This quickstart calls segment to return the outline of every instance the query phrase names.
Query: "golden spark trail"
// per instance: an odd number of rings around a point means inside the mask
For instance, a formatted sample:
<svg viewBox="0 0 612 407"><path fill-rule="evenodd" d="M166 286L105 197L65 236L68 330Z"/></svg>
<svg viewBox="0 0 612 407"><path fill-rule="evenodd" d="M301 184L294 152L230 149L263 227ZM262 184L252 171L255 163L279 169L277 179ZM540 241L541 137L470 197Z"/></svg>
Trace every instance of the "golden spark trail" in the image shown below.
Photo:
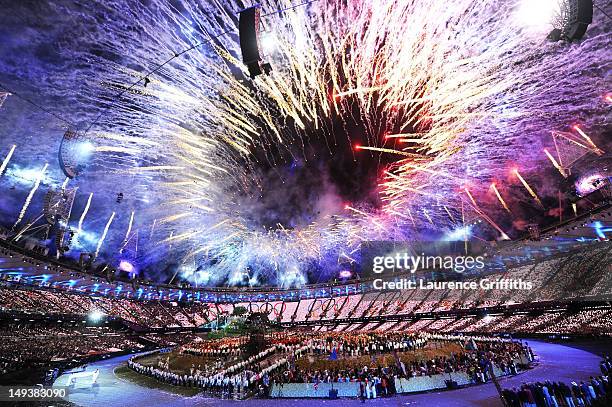
<svg viewBox="0 0 612 407"><path fill-rule="evenodd" d="M228 222L229 222L229 218L225 220L220 222L214 225L209 228L192 232L187 232L182 234L176 235L171 234L169 237L159 243L166 243L174 241L180 241L188 239L193 237L210 231L215 229Z"/></svg>
<svg viewBox="0 0 612 407"><path fill-rule="evenodd" d="M138 149L124 147L106 146L98 146L94 148L96 152L115 152L135 155L140 153L140 150Z"/></svg>
<svg viewBox="0 0 612 407"><path fill-rule="evenodd" d="M560 173L563 177L566 177L565 171L563 169L555 159L546 148L544 151L546 155L549 159L553 165Z"/></svg>
<svg viewBox="0 0 612 407"><path fill-rule="evenodd" d="M406 164L399 168L402 169L413 169L418 171L425 172L447 178L452 179L456 178L455 177L449 174L439 171L433 170L429 168L424 167L413 164Z"/></svg>
<svg viewBox="0 0 612 407"><path fill-rule="evenodd" d="M214 225L208 229L208 231L213 230L228 222L230 222L230 219L226 219Z"/></svg>
<svg viewBox="0 0 612 407"><path fill-rule="evenodd" d="M521 175L518 170L519 169L515 169L514 172L515 174L529 193L540 206L543 207L543 205L539 198L535 192Z"/></svg>
<svg viewBox="0 0 612 407"><path fill-rule="evenodd" d="M577 125L573 127L589 144L598 155L604 154L602 153L604 152L597 147L597 146L587 134Z"/></svg>
<svg viewBox="0 0 612 407"><path fill-rule="evenodd" d="M352 207L346 204L345 209L350 210L363 216L367 218L371 216L370 215L362 211Z"/></svg>
<svg viewBox="0 0 612 407"><path fill-rule="evenodd" d="M182 213L169 216L160 220L160 224L165 223L172 222L183 218L188 216L192 214L191 212L184 212L186 213Z"/></svg>
<svg viewBox="0 0 612 407"><path fill-rule="evenodd" d="M405 138L400 138L399 141L401 143L425 143L425 141L421 139ZM419 149L416 147L410 147L413 149Z"/></svg>
<svg viewBox="0 0 612 407"><path fill-rule="evenodd" d="M487 215L479 208L477 207L473 207L474 210L486 221L500 233L502 239L505 240L510 240L509 236ZM464 221L465 223L465 218Z"/></svg>
<svg viewBox="0 0 612 407"><path fill-rule="evenodd" d="M470 199L474 206L474 207L478 208L479 207L471 193L467 187L464 187L464 190L467 195Z"/></svg>
<svg viewBox="0 0 612 407"><path fill-rule="evenodd" d="M109 219L106 224L103 232L97 244L96 250L94 255L94 259L98 258L99 252L105 239L111 224L115 216L115 212L112 212L112 213Z"/></svg>
<svg viewBox="0 0 612 407"><path fill-rule="evenodd" d="M166 243L174 241L178 241L185 240L191 237L192 237L205 232L202 230L198 231L181 233L183 234L174 235L172 232L169 237L161 241L160 244Z"/></svg>
<svg viewBox="0 0 612 407"><path fill-rule="evenodd" d="M423 142L426 140L419 138L410 138L418 135L420 134L414 133L400 133L398 134L391 134L385 135L385 139L389 139L398 138L402 139L409 140L412 142L419 143Z"/></svg>
<svg viewBox="0 0 612 407"><path fill-rule="evenodd" d="M381 87L373 87L369 88L362 88L354 89L347 91L337 93L333 96L336 98L341 98L345 96L362 93L369 93L381 90L383 88Z"/></svg>
<svg viewBox="0 0 612 407"><path fill-rule="evenodd" d="M436 195L425 192L422 191L417 188L415 188L408 186L400 184L395 184L393 188L397 190L393 192L389 192L386 194L392 197L399 194L404 191L408 191L413 192L420 195L431 197L436 197L434 196ZM401 182L402 180L403 179L389 172L385 172L386 174L395 179L396 179Z"/></svg>
<svg viewBox="0 0 612 407"><path fill-rule="evenodd" d="M173 170L180 171L185 170L185 167L181 166L149 166L147 167L133 167L130 171L135 173L140 172L152 171Z"/></svg>
<svg viewBox="0 0 612 407"><path fill-rule="evenodd" d="M16 145L13 145L5 158L0 166L0 176L1 176L7 167L10 160L16 148Z"/></svg>
<svg viewBox="0 0 612 407"><path fill-rule="evenodd" d="M340 255L340 257L343 257L347 259L352 263L355 263L356 261L356 260L352 258L343 252Z"/></svg>
<svg viewBox="0 0 612 407"><path fill-rule="evenodd" d="M24 216L30 204L32 199L38 188L44 176L49 164L47 162L39 173L37 177L34 185L27 197L25 202L13 227L14 228L20 223Z"/></svg>
<svg viewBox="0 0 612 407"><path fill-rule="evenodd" d="M408 157L421 159L425 158L423 156L419 154L409 153L402 151L386 148L371 147L365 146L356 146L355 148L358 150L367 150L371 151L388 153L393 154L400 155Z"/></svg>
<svg viewBox="0 0 612 407"><path fill-rule="evenodd" d="M208 197L200 197L196 198L191 198L178 200L167 202L168 205L174 205L188 203L192 203L199 202L203 200L207 201L212 202L212 199ZM212 211L212 209L207 207L203 207L201 208L206 208L206 210Z"/></svg>
<svg viewBox="0 0 612 407"><path fill-rule="evenodd" d="M497 198L507 212L511 214L512 213L509 208L505 201L501 195L495 183L492 183L491 186Z"/></svg>
<svg viewBox="0 0 612 407"><path fill-rule="evenodd" d="M445 210L452 222L455 222L455 220L451 213L446 205L443 205L444 210Z"/></svg>
<svg viewBox="0 0 612 407"><path fill-rule="evenodd" d="M153 222L151 228L149 236L149 239L152 239L153 234L155 227L157 223L157 217Z"/></svg>

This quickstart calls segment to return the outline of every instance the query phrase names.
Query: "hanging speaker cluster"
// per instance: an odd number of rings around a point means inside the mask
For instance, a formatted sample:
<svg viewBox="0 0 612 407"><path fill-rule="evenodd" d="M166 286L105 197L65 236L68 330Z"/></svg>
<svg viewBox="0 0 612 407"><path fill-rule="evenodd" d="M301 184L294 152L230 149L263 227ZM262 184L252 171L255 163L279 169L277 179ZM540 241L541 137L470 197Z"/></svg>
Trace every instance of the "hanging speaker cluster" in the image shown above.
<svg viewBox="0 0 612 407"><path fill-rule="evenodd" d="M588 26L592 23L593 15L593 0L566 0L564 11L564 26L561 28L556 28L549 34L548 39L552 41L558 41L562 39L570 42L575 40L579 40L583 38L587 30Z"/></svg>
<svg viewBox="0 0 612 407"><path fill-rule="evenodd" d="M264 56L260 46L261 44L260 38L261 10L260 4L239 12L239 37L243 60L249 71L250 77L253 78L264 73L269 74L272 69L270 64L262 62Z"/></svg>
<svg viewBox="0 0 612 407"><path fill-rule="evenodd" d="M570 41L581 39L585 34L590 23L592 23L593 13L593 4L592 0L571 0L569 5L568 16L568 23L564 30L564 36Z"/></svg>

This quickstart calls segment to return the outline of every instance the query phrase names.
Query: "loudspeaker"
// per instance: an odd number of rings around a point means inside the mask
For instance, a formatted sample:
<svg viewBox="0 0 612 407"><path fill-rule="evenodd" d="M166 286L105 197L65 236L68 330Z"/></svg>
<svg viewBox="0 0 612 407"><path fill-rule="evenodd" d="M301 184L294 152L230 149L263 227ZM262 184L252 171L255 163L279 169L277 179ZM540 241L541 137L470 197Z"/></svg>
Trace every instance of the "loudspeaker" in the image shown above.
<svg viewBox="0 0 612 407"><path fill-rule="evenodd" d="M241 51L242 51L243 61L248 68L251 79L265 72L260 64L261 58L259 47L260 14L261 10L259 6L254 6L239 12L239 36Z"/></svg>
<svg viewBox="0 0 612 407"><path fill-rule="evenodd" d="M590 23L592 23L593 13L593 4L592 0L569 0L568 20L568 24L564 31L564 35L569 41L581 39L585 34Z"/></svg>
<svg viewBox="0 0 612 407"><path fill-rule="evenodd" d="M585 34L587 30L589 24L577 23L568 27L566 34L569 40L578 40L582 38Z"/></svg>
<svg viewBox="0 0 612 407"><path fill-rule="evenodd" d="M569 0L569 10L568 21L570 25L572 24L579 23L588 24L592 23L593 11L593 4L592 0Z"/></svg>

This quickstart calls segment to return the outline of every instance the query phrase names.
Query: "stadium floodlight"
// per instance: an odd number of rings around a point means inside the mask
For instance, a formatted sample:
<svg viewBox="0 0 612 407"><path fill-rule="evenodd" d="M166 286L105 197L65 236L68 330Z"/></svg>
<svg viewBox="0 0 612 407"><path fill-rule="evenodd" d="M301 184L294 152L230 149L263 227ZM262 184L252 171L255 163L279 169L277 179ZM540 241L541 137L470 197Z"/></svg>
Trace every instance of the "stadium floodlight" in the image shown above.
<svg viewBox="0 0 612 407"><path fill-rule="evenodd" d="M531 28L537 28L541 27L545 28L549 27L561 10L563 0L540 0L536 1L530 0L523 0L519 7L517 16L522 25Z"/></svg>
<svg viewBox="0 0 612 407"><path fill-rule="evenodd" d="M351 277L352 276L352 272L349 270L343 270L339 272L339 277L343 279L347 279Z"/></svg>
<svg viewBox="0 0 612 407"><path fill-rule="evenodd" d="M104 317L105 315L102 311L95 309L91 311L90 311L87 318L88 320L89 321L93 323L97 323L101 321Z"/></svg>
<svg viewBox="0 0 612 407"><path fill-rule="evenodd" d="M268 74L272 71L271 64L262 62L262 54L260 32L261 6L257 5L246 9L239 12L239 37L243 60L249 71L250 77L253 78L263 73Z"/></svg>
<svg viewBox="0 0 612 407"><path fill-rule="evenodd" d="M276 51L277 43L278 41L275 35L271 32L267 32L261 35L261 41L260 45L262 50L264 51L266 55L270 55Z"/></svg>
<svg viewBox="0 0 612 407"><path fill-rule="evenodd" d="M130 274L134 273L135 269L135 267L130 261L126 260L121 260L119 263L119 270Z"/></svg>

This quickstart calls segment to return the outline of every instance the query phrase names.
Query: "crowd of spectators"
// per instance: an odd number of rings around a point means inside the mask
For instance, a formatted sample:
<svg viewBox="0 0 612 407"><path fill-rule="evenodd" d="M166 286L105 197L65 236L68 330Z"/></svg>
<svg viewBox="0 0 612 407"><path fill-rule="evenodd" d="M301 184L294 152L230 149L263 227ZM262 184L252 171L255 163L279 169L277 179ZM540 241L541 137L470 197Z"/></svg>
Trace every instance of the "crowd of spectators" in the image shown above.
<svg viewBox="0 0 612 407"><path fill-rule="evenodd" d="M0 286L0 311L12 311L50 315L85 315L94 310L100 311L109 316L122 319L130 323L152 328L171 327L195 327L205 324L209 317L208 304L196 303L187 306L173 302L131 300L98 296L91 296L60 291L17 289L4 288Z"/></svg>
<svg viewBox="0 0 612 407"><path fill-rule="evenodd" d="M108 298L82 295L57 291L12 289L0 287L0 311L13 311L30 313L62 315L85 315L93 310L97 310L111 317L120 318L129 323L151 328L173 327L178 328L200 326L216 318L221 312L216 305L199 303L181 304L174 302L146 301ZM599 335L612 336L612 310L607 308L566 311L556 311L544 312L537 316L530 313L486 316L482 317L466 316L456 318L424 319L387 325L389 330L400 330L448 333L461 332L474 334L483 333L560 334ZM342 318L350 316L359 317L365 315L374 316L385 310L385 313L402 314L408 309L415 310L423 309L427 310L446 309L450 307L448 300L441 300L437 302L402 300L389 294L381 294L379 298L373 295L355 296L337 299L336 304L327 311L315 306L313 300L301 301L298 305L285 307L281 320L301 321L323 316L327 319L332 319L338 316ZM377 322L362 325L359 330L374 330L379 328ZM352 325L339 323L333 330L340 331L348 329ZM485 301L472 306L481 306L489 303ZM223 315L231 313L231 307ZM308 313L308 307L314 308Z"/></svg>
<svg viewBox="0 0 612 407"><path fill-rule="evenodd" d="M132 337L103 328L49 327L7 325L0 327L0 375L23 369L48 366L50 362L70 361L90 356L113 353L125 350L137 350L143 347Z"/></svg>
<svg viewBox="0 0 612 407"><path fill-rule="evenodd" d="M603 407L612 405L612 359L608 356L600 363L602 375L596 377L592 375L589 380L579 381L574 381L568 384L560 381L556 382L547 380L533 383L524 383L519 387L504 390L503 395L510 407Z"/></svg>

